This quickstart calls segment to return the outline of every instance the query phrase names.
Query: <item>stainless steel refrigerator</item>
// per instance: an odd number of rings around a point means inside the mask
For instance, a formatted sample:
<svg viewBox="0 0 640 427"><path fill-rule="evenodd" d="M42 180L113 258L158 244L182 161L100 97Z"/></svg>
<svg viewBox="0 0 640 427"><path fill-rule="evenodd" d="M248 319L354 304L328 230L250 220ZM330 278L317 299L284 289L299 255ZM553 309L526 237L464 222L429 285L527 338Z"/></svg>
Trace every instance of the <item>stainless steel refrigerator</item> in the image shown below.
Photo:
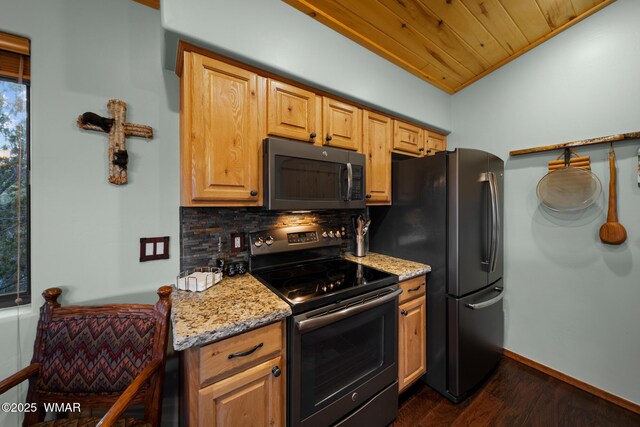
<svg viewBox="0 0 640 427"><path fill-rule="evenodd" d="M433 388L454 402L459 402L477 390L497 365L502 355L504 332L503 298L505 290L503 279L503 161L494 155L480 150L458 148L452 152L442 152L433 156L404 160L394 160L392 167L393 205L386 207L370 207L370 251L385 254L432 265L427 281L427 372L423 379Z"/></svg>

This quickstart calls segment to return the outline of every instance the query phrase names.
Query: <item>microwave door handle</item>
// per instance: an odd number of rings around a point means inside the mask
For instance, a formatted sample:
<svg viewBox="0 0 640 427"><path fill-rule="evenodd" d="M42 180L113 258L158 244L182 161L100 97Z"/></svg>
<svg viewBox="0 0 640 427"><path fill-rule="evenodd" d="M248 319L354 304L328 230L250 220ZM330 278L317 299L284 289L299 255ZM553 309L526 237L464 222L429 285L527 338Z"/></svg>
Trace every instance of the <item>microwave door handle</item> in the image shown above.
<svg viewBox="0 0 640 427"><path fill-rule="evenodd" d="M353 170L351 162L347 162L347 194L346 201L351 201L352 199L353 177Z"/></svg>

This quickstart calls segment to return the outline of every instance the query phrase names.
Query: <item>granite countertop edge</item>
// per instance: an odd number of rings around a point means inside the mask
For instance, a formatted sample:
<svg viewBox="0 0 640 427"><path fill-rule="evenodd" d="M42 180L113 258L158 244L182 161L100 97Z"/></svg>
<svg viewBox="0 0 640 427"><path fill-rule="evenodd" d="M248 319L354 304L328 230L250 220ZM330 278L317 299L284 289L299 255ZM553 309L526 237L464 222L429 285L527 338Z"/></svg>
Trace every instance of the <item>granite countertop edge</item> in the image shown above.
<svg viewBox="0 0 640 427"><path fill-rule="evenodd" d="M363 257L358 257L350 253L346 253L342 256L348 260L355 262L393 274L397 275L399 281L403 281L429 273L431 270L431 265L406 260L378 253L370 252Z"/></svg>
<svg viewBox="0 0 640 427"><path fill-rule="evenodd" d="M219 341L281 320L291 315L291 311L288 307L277 310L255 317L250 317L246 319L226 325L222 327L196 334L180 337L173 336L173 343L174 351L182 351L194 347L199 347ZM172 315L172 323L173 321L173 313Z"/></svg>

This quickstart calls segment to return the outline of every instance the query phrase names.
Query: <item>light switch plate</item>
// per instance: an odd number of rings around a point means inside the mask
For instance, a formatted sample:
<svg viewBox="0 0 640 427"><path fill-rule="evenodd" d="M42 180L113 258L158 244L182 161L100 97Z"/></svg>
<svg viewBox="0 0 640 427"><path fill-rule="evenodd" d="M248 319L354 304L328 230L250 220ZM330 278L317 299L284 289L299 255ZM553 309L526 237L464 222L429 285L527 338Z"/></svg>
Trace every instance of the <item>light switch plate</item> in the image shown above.
<svg viewBox="0 0 640 427"><path fill-rule="evenodd" d="M142 262L161 259L169 259L169 236L162 237L140 238L140 256L139 261Z"/></svg>

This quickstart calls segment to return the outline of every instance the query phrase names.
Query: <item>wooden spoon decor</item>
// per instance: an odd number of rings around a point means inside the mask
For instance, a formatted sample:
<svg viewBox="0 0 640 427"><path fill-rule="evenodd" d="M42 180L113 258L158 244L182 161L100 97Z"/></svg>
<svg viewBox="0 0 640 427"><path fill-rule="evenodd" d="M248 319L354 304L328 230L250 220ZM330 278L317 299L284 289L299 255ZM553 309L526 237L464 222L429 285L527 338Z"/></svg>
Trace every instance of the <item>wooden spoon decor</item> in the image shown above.
<svg viewBox="0 0 640 427"><path fill-rule="evenodd" d="M617 245L621 244L627 239L627 233L623 225L619 223L617 217L616 198L616 181L615 158L615 154L612 146L611 145L609 152L610 180L609 187L609 198L607 222L601 226L599 233L601 241L606 244Z"/></svg>

